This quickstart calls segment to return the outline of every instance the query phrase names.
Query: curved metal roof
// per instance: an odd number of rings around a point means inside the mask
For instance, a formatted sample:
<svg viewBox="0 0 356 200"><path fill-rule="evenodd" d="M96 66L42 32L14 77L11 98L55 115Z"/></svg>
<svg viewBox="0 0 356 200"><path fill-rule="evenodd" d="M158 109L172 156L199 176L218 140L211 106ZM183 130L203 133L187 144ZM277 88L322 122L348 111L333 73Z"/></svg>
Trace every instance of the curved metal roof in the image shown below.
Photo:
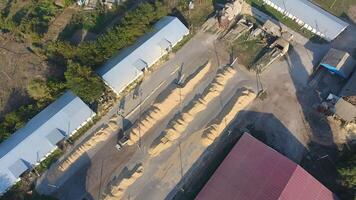
<svg viewBox="0 0 356 200"><path fill-rule="evenodd" d="M108 85L115 90L116 93L120 93L128 85L135 80L139 76L142 74L141 68L137 69L137 63L145 63L149 67L153 65L157 61L166 53L166 49L162 49L162 45L167 45L168 42L173 46L180 41L183 37L189 33L189 31L185 26L177 17L167 16L157 22L154 26L154 30L139 39L134 45L119 52L118 55L111 59L103 66L98 69L97 72Z"/></svg>
<svg viewBox="0 0 356 200"><path fill-rule="evenodd" d="M59 141L62 138L67 137L90 118L95 114L82 100L71 92L68 91L58 99L43 110L33 118L22 128L17 131L9 138L0 144L0 194L7 190L12 184L16 182L20 175L25 171L41 161L47 154L56 149L56 144L52 144Z"/></svg>

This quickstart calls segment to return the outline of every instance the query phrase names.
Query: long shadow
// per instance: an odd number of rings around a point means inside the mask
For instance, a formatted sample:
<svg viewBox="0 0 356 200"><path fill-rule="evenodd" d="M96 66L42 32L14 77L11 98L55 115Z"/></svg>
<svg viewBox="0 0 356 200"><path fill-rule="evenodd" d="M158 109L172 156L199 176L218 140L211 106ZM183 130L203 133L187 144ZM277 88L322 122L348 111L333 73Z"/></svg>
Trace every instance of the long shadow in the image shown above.
<svg viewBox="0 0 356 200"><path fill-rule="evenodd" d="M291 48L286 60L288 67L289 73L295 88L296 92L296 97L301 108L302 113L304 117L305 126L310 128L311 140L316 142L320 142L328 146L332 146L336 148L333 138L333 134L331 128L327 119L325 115L319 112L315 109L315 105L320 104L322 100L318 93L311 88L307 86L304 80L309 80L309 75L302 62L302 60L298 52Z"/></svg>
<svg viewBox="0 0 356 200"><path fill-rule="evenodd" d="M88 175L88 171L91 165L91 161L86 152L85 154L80 157L68 170L66 170L67 175L65 176L73 176L77 177L75 179L71 178L70 178L62 184L61 183L61 187L55 188L55 192L51 195L61 200L67 200L71 199L82 200L92 200L96 199L87 191L87 186L86 184ZM97 178L99 179L101 174L97 174ZM70 171L72 171L75 173L70 174ZM57 187L53 185L54 186L48 185L52 187ZM80 170L78 170L78 167L80 167ZM79 166L79 165L83 165L84 166Z"/></svg>
<svg viewBox="0 0 356 200"><path fill-rule="evenodd" d="M116 176L114 176L112 180L108 182L108 183L105 189L104 189L102 197L109 196L111 195L111 187L117 187L123 179L129 179L133 176L131 175L134 174L141 165L142 167L142 163L138 163L131 169L130 170L127 166Z"/></svg>
<svg viewBox="0 0 356 200"><path fill-rule="evenodd" d="M305 152L306 148L299 141L283 124L280 120L270 113L264 113L252 111L241 111L236 117L235 121L228 129L232 129L231 134L223 133L221 137L210 146L205 151L202 155L184 175L180 182L176 186L169 194L166 199L176 199L183 200L194 199L199 192L203 187L239 139L244 132L248 132L258 139L287 157L293 157L289 149L292 146L295 151ZM282 145L276 145L277 139ZM228 104L226 107L227 110L231 105ZM270 135L267 138L266 135ZM277 129L280 131L275 131Z"/></svg>
<svg viewBox="0 0 356 200"><path fill-rule="evenodd" d="M307 72L302 62L302 59L296 51L295 52L292 47L292 52L286 59L289 69L289 73L296 90L296 96L301 108L302 113L304 117L305 126L310 130L310 141L308 145L308 151L301 164L304 168L328 188L334 192L339 196L343 196L344 188L337 182L339 175L336 169L334 162L339 157L339 151L336 145L333 137L333 133L326 115L317 111L314 106L320 104L322 100L317 91L300 82L301 77L309 77Z"/></svg>

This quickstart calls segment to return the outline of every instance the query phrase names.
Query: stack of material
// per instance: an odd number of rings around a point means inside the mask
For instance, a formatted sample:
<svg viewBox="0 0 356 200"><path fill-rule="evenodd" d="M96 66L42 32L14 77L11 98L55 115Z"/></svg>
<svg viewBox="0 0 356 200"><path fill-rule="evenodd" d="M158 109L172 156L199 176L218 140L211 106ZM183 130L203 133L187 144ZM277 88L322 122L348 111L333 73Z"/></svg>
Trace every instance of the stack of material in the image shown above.
<svg viewBox="0 0 356 200"><path fill-rule="evenodd" d="M225 4L224 8L220 11L219 15L219 19L220 27L227 28L229 25L235 18L237 16L241 13L242 9L242 1L240 0L235 0L234 2Z"/></svg>
<svg viewBox="0 0 356 200"><path fill-rule="evenodd" d="M112 186L111 189L110 194L104 199L107 200L114 200L121 199L123 196L126 189L131 185L139 178L143 175L143 166L140 166L130 177L126 178L125 178L120 182L117 184Z"/></svg>
<svg viewBox="0 0 356 200"><path fill-rule="evenodd" d="M101 129L92 136L89 140L82 144L59 165L59 170L64 171L66 170L77 160L85 153L89 150L94 146L103 141L107 140L111 134L112 133L118 130L118 126L116 122L116 117L112 118L107 127Z"/></svg>
<svg viewBox="0 0 356 200"><path fill-rule="evenodd" d="M172 128L167 129L165 134L162 138L158 144L151 147L148 152L152 157L159 155L163 151L171 146L174 140L178 139L188 126L190 122L194 119L196 115L206 109L207 105L221 94L227 84L229 80L233 78L236 72L233 68L227 68L221 73L219 73L210 86L207 93L196 101L190 110L185 113L181 114L177 120L173 122Z"/></svg>
<svg viewBox="0 0 356 200"><path fill-rule="evenodd" d="M148 112L144 117L134 125L129 134L130 138L128 142L129 146L135 144L139 139L141 137L153 127L154 127L156 123L160 121L165 119L168 114L177 106L180 104L183 99L185 99L188 94L194 91L195 87L202 81L209 72L211 67L211 62L208 62L206 66L192 79L182 88L177 88L172 91L168 97L163 100L163 102L157 103L153 105L153 109Z"/></svg>
<svg viewBox="0 0 356 200"><path fill-rule="evenodd" d="M204 146L208 146L213 143L216 138L220 136L220 135L225 129L233 120L238 112L245 108L247 106L255 99L256 95L255 93L251 91L246 89L246 90L242 92L242 95L238 97L233 107L232 108L224 118L218 123L211 125L205 132L202 136L202 143Z"/></svg>

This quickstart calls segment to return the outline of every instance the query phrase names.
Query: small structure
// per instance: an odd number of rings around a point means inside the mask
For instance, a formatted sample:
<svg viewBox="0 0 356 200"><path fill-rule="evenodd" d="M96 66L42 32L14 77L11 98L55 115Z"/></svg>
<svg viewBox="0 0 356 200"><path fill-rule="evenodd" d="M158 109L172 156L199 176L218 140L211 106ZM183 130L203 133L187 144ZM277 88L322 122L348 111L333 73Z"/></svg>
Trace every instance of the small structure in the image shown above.
<svg viewBox="0 0 356 200"><path fill-rule="evenodd" d="M350 103L346 101L342 98L340 98L336 101L334 109L334 113L339 117L345 121L348 122L354 121L356 117L356 107Z"/></svg>
<svg viewBox="0 0 356 200"><path fill-rule="evenodd" d="M189 30L185 26L177 17L167 16L157 22L154 26L153 31L140 38L134 45L121 51L118 55L111 59L101 67L97 71L107 85L118 95L129 85L138 79L138 78L144 74L142 73L154 64L164 55L171 51L171 50L178 42L182 40L184 36L189 34Z"/></svg>
<svg viewBox="0 0 356 200"><path fill-rule="evenodd" d="M230 152L197 196L196 200L236 199L241 200L274 200L278 199L289 200L301 199L326 200L334 200L338 199L330 190L323 185L300 166L282 155L275 150L262 143L247 133L244 133L237 143Z"/></svg>
<svg viewBox="0 0 356 200"><path fill-rule="evenodd" d="M234 20L236 16L240 15L242 8L242 1L240 0L236 0L231 3L229 3L225 4L224 8L219 12L218 16L219 26L224 29L229 27L230 23Z"/></svg>
<svg viewBox="0 0 356 200"><path fill-rule="evenodd" d="M267 20L262 27L262 31L263 29L266 33L277 37L281 37L282 28L278 25L269 20Z"/></svg>
<svg viewBox="0 0 356 200"><path fill-rule="evenodd" d="M355 64L355 60L351 57L349 53L339 50L332 48L331 48L324 57L320 63L319 66L323 67L330 71L331 73L336 74L343 78L347 79L350 76L354 69Z"/></svg>
<svg viewBox="0 0 356 200"><path fill-rule="evenodd" d="M287 54L290 44L288 43L290 42L285 39L281 37L282 38L279 38L274 42L270 45L269 44L268 48L261 58L260 58L252 65L250 69L260 73L264 71L270 65L279 58Z"/></svg>
<svg viewBox="0 0 356 200"><path fill-rule="evenodd" d="M247 21L246 19L242 18L232 27L232 29L223 37L228 40L233 41L237 39L245 33L252 29L253 25L253 23Z"/></svg>
<svg viewBox="0 0 356 200"><path fill-rule="evenodd" d="M325 39L328 41L332 41L334 39L350 25L307 0L263 0L263 2L272 7L286 16L297 22L300 26Z"/></svg>
<svg viewBox="0 0 356 200"><path fill-rule="evenodd" d="M87 123L95 114L79 97L75 96L72 92L68 91L54 102L43 110L28 122L25 126L14 133L6 140L0 144L0 194L2 194L18 181L25 172L31 170L56 149L59 142L69 137L77 131L81 127Z"/></svg>

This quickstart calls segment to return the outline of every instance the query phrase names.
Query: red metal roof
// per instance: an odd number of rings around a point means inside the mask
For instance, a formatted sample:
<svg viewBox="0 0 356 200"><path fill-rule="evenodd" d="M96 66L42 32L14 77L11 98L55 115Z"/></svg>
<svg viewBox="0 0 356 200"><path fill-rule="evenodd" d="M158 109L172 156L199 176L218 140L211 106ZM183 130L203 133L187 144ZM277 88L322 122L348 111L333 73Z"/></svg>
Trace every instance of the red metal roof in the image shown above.
<svg viewBox="0 0 356 200"><path fill-rule="evenodd" d="M249 134L245 133L224 160L198 195L195 200L278 200L333 200L338 199L329 190L298 165L271 148L256 139Z"/></svg>

